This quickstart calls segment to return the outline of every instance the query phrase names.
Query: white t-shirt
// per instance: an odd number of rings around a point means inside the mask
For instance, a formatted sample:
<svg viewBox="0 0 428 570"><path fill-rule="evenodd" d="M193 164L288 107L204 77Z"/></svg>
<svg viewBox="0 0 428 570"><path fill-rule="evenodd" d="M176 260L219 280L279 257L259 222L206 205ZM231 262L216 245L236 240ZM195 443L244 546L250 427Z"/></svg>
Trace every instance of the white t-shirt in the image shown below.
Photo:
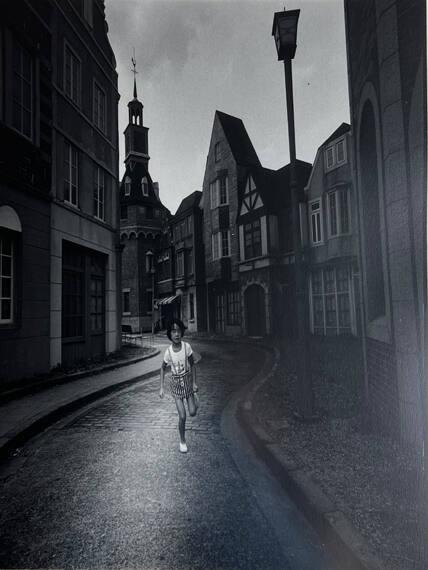
<svg viewBox="0 0 428 570"><path fill-rule="evenodd" d="M171 366L171 370L172 374L177 375L182 375L190 370L189 364L187 360L193 353L192 349L189 343L181 340L181 350L177 352L173 351L172 344L166 349L164 356L164 361L166 364Z"/></svg>

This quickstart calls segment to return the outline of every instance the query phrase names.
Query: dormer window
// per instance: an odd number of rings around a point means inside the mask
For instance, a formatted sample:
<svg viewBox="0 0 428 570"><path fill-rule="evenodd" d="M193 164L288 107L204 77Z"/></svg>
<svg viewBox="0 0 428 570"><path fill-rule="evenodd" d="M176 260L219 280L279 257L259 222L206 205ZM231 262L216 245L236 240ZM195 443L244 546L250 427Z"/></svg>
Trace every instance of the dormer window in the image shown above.
<svg viewBox="0 0 428 570"><path fill-rule="evenodd" d="M220 158L220 143L218 142L215 144L214 151L215 162L219 162Z"/></svg>
<svg viewBox="0 0 428 570"><path fill-rule="evenodd" d="M331 170L347 162L345 138L341 138L328 146L325 150L325 167L326 171Z"/></svg>
<svg viewBox="0 0 428 570"><path fill-rule="evenodd" d="M144 177L141 182L142 194L142 195L146 197L149 195L148 188L148 182L146 177Z"/></svg>
<svg viewBox="0 0 428 570"><path fill-rule="evenodd" d="M125 180L125 196L130 196L131 190L131 180L128 176Z"/></svg>

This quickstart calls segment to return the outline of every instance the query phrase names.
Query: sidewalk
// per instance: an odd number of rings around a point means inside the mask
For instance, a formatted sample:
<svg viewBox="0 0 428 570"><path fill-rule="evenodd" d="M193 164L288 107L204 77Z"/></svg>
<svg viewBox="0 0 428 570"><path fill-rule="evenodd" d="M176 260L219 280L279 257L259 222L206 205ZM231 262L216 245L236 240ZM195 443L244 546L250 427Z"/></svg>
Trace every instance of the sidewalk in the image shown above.
<svg viewBox="0 0 428 570"><path fill-rule="evenodd" d="M154 347L148 350L137 349L129 352L129 357L72 373L40 379L36 384L31 384L23 388L3 395L0 406L0 459L6 458L30 438L66 414L101 397L126 386L134 382L143 380L158 372L161 363L160 350Z"/></svg>
<svg viewBox="0 0 428 570"><path fill-rule="evenodd" d="M288 361L276 348L275 364L271 372L252 387L239 408L240 421L259 453L287 492L315 527L342 563L340 570L351 569L419 570L417 547L419 538L417 530L417 511L418 503L416 469L416 456L391 439L363 431L361 419L358 414L358 403L352 400L344 387L320 377L314 377L314 392L316 407L322 418L316 423L302 423L294 418L293 412L296 408L295 397L297 388L295 375L287 371Z"/></svg>

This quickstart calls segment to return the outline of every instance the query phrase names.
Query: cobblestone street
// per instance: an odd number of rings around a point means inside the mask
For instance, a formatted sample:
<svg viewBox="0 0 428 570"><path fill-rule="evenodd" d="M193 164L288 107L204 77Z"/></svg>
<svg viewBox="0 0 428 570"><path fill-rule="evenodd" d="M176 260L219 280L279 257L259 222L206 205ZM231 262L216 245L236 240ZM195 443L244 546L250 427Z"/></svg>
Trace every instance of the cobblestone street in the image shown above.
<svg viewBox="0 0 428 570"><path fill-rule="evenodd" d="M261 348L236 344L198 342L193 345L203 356L198 368L201 406L198 416L187 420L189 454L179 454L178 447L177 414L171 397L159 398L159 381L157 377L137 384L97 402L64 419L28 443L0 474L3 483L0 498L0 568L202 568L283 569L324 568L321 549L311 531L294 530L299 536L296 547L302 555L285 550L256 499L254 491L235 464L221 430L221 416L229 397L253 377L263 364L266 355ZM300 529L303 523L294 512L283 525ZM307 562L307 552L319 557L314 565Z"/></svg>

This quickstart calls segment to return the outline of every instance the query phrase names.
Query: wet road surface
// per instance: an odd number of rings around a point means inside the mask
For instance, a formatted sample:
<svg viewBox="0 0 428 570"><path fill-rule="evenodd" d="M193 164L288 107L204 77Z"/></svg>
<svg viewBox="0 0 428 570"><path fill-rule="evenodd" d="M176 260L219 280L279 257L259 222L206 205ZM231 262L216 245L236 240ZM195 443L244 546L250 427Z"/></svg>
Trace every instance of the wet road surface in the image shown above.
<svg viewBox="0 0 428 570"><path fill-rule="evenodd" d="M265 355L262 349L229 343L198 343L193 346L203 355L198 367L201 407L197 418L187 418L188 454L179 454L178 446L177 416L174 403L169 396L160 401L158 378L141 383L106 398L66 418L28 443L10 463L0 467L0 568L113 568L172 569L176 568L299 569L317 570L325 567L321 550L310 530L299 531L306 524L293 512L293 521L284 521L299 537L299 548L294 552L280 541L265 511L256 499L255 489L236 465L220 426L221 416L229 398L261 368Z"/></svg>

